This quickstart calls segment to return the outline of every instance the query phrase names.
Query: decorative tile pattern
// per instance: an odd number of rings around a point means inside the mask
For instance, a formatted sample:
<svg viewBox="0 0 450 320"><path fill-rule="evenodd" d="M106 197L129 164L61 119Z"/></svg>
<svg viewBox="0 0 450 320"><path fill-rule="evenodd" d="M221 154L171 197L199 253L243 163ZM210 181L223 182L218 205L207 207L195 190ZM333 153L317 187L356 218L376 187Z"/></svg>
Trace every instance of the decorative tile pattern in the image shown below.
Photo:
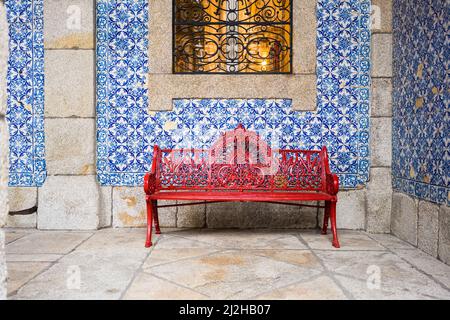
<svg viewBox="0 0 450 320"><path fill-rule="evenodd" d="M448 49L450 45L449 26L450 2L440 0L421 0L413 1L395 0L394 29L394 75L393 140L393 183L394 189L416 197L438 203L446 203L450 205L450 137L449 79L450 53Z"/></svg>
<svg viewBox="0 0 450 320"><path fill-rule="evenodd" d="M45 180L46 176L45 150L44 143L44 72L43 21L43 0L6 0L7 18L9 23L10 51L7 79L8 83L8 103L7 116L10 138L10 167L9 186L41 186Z"/></svg>
<svg viewBox="0 0 450 320"><path fill-rule="evenodd" d="M348 189L367 183L369 168L369 141L370 31L368 25L370 10L370 0L319 0L317 13L318 23L318 112L293 112L289 99L263 100L216 99L180 100L174 101L174 109L169 112L148 112L148 95L146 75L148 71L148 0L97 0L97 84L98 96L97 117L98 139L97 162L98 177L101 185L141 185L144 173L150 169L153 144L168 148L176 146L208 147L222 131L234 129L240 122L249 129L256 130L275 146L283 148L317 149L326 144L330 152L332 169L340 175L342 185Z"/></svg>

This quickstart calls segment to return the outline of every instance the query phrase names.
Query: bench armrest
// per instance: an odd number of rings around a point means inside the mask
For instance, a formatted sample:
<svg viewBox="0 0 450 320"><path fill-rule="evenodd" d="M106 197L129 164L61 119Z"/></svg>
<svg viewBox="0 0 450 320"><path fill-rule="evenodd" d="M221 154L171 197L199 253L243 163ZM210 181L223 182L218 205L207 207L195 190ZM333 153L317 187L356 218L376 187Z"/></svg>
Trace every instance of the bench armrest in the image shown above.
<svg viewBox="0 0 450 320"><path fill-rule="evenodd" d="M326 188L328 193L332 195L336 195L339 191L339 178L336 174L328 173L330 174L326 174Z"/></svg>
<svg viewBox="0 0 450 320"><path fill-rule="evenodd" d="M149 195L155 192L156 186L156 177L154 173L147 173L144 178L144 190L147 195Z"/></svg>

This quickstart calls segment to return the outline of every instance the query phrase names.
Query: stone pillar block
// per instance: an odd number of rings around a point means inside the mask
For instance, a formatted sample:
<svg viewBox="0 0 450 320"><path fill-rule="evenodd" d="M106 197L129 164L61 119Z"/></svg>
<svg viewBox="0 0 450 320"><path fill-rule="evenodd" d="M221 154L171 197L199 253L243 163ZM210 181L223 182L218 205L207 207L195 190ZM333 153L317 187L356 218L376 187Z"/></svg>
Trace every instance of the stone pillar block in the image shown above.
<svg viewBox="0 0 450 320"><path fill-rule="evenodd" d="M393 234L417 247L417 233L418 211L418 204L416 200L404 194L400 193L393 193L392 208L391 230Z"/></svg>
<svg viewBox="0 0 450 320"><path fill-rule="evenodd" d="M372 14L375 21L372 27L372 31L375 33L392 33L392 17L393 19L392 10L393 5L391 0L372 0Z"/></svg>
<svg viewBox="0 0 450 320"><path fill-rule="evenodd" d="M393 39L392 34L376 34L376 33L372 35L372 58L371 56L372 64L372 77L392 77L392 41Z"/></svg>
<svg viewBox="0 0 450 320"><path fill-rule="evenodd" d="M337 212L337 227L340 229L344 229L361 230L365 229L366 211L366 190L351 190L349 191L342 191L338 193Z"/></svg>
<svg viewBox="0 0 450 320"><path fill-rule="evenodd" d="M96 1L92 0L44 0L44 45L46 49L93 49L95 41L94 26L95 5Z"/></svg>
<svg viewBox="0 0 450 320"><path fill-rule="evenodd" d="M450 265L450 207L442 205L440 209L439 218L439 242L438 253L439 259L446 263L446 264Z"/></svg>
<svg viewBox="0 0 450 320"><path fill-rule="evenodd" d="M438 252L438 243L439 221L439 206L430 202L426 201L419 201L418 218L418 247L425 252L437 258Z"/></svg>
<svg viewBox="0 0 450 320"><path fill-rule="evenodd" d="M315 208L301 208L293 206L279 205L260 203L229 203L207 204L207 226L210 228L292 228L305 229L317 227L317 218L318 210ZM315 201L308 204L317 205Z"/></svg>
<svg viewBox="0 0 450 320"><path fill-rule="evenodd" d="M147 224L147 220L145 194L142 187L113 187L113 227L145 227ZM161 227L176 227L176 207L172 208L162 208L158 209L159 222ZM174 202L168 202L160 201L160 204L168 204Z"/></svg>
<svg viewBox="0 0 450 320"><path fill-rule="evenodd" d="M371 158L372 166L390 167L392 160L392 118L371 118Z"/></svg>
<svg viewBox="0 0 450 320"><path fill-rule="evenodd" d="M95 52L92 50L47 50L45 54L45 117L95 117Z"/></svg>
<svg viewBox="0 0 450 320"><path fill-rule="evenodd" d="M101 227L107 217L111 215L111 187L100 187L96 180L96 176L49 176L43 187L39 189L38 198L39 205L38 212L38 229L44 229L67 230L93 230Z"/></svg>
<svg viewBox="0 0 450 320"><path fill-rule="evenodd" d="M392 185L391 172L390 168L371 168L370 180L367 187L367 214L366 231L374 233L390 233L390 227L392 204Z"/></svg>
<svg viewBox="0 0 450 320"><path fill-rule="evenodd" d="M387 78L372 78L372 86L371 109L371 117L392 117L392 80Z"/></svg>
<svg viewBox="0 0 450 320"><path fill-rule="evenodd" d="M10 187L8 190L9 201L9 205L10 211L20 211L32 208L32 207L37 206L37 194L38 192L36 187L24 188L26 187ZM37 217L36 213L29 215L20 215L8 216L7 221L7 226L15 228L36 228L37 222Z"/></svg>
<svg viewBox="0 0 450 320"><path fill-rule="evenodd" d="M48 175L91 175L95 173L95 148L96 144L95 123L95 119L46 119L45 129L46 133L46 156Z"/></svg>
<svg viewBox="0 0 450 320"><path fill-rule="evenodd" d="M206 221L206 204L190 206L182 206L177 208L177 228L201 228L205 227ZM195 202L197 201L176 201L181 204L184 203Z"/></svg>
<svg viewBox="0 0 450 320"><path fill-rule="evenodd" d="M0 228L5 225L9 209L8 206L8 186L9 174L8 169L9 149L8 150L9 141L8 143L9 138L8 129L6 121L4 117L0 116Z"/></svg>

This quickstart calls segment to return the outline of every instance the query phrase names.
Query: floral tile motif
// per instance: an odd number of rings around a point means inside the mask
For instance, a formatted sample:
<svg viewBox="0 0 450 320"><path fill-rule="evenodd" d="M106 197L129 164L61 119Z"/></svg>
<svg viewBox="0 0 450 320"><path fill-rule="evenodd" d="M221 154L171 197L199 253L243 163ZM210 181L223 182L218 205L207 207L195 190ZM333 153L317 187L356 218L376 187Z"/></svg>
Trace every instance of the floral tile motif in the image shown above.
<svg viewBox="0 0 450 320"><path fill-rule="evenodd" d="M316 112L293 112L290 99L183 99L174 101L174 109L169 112L148 112L148 93L146 76L148 72L148 0L97 0L97 127L98 133L97 161L98 179L102 185L127 186L141 185L144 173L150 169L153 145L157 144L163 147L209 147L221 132L233 129L241 122L246 128L259 132L273 147L318 149L326 144L330 153L332 170L340 175L342 187L353 188L367 183L369 172L369 137L370 33L369 26L370 0L319 0L317 13L318 23L318 58L317 62L318 84L318 107Z"/></svg>
<svg viewBox="0 0 450 320"><path fill-rule="evenodd" d="M10 51L7 77L8 89L8 101L7 116L10 138L10 163L9 186L40 186L44 183L46 176L45 149L44 144L44 70L43 21L43 0L6 0L7 18L9 23Z"/></svg>
<svg viewBox="0 0 450 320"><path fill-rule="evenodd" d="M450 55L449 48L450 44L449 23L450 5L449 1L433 0L402 1L395 0L394 29L394 77L393 138L393 185L394 189L416 197L438 203L446 203L450 206L450 136L449 79Z"/></svg>

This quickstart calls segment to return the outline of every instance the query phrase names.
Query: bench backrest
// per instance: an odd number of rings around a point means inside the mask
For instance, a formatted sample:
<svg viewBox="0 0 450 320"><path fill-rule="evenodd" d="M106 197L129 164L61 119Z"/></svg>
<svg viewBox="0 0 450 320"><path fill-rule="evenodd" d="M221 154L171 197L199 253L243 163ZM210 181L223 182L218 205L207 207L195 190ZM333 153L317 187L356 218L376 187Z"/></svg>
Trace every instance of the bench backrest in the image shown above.
<svg viewBox="0 0 450 320"><path fill-rule="evenodd" d="M155 145L152 169L156 179L156 190L209 190L213 191L228 190L235 190L296 191L300 190L315 191L326 191L326 173L330 173L327 152L325 146L321 151L298 150L272 150L264 140L256 133L240 126L236 129L225 133L207 150L191 149L161 149Z"/></svg>

